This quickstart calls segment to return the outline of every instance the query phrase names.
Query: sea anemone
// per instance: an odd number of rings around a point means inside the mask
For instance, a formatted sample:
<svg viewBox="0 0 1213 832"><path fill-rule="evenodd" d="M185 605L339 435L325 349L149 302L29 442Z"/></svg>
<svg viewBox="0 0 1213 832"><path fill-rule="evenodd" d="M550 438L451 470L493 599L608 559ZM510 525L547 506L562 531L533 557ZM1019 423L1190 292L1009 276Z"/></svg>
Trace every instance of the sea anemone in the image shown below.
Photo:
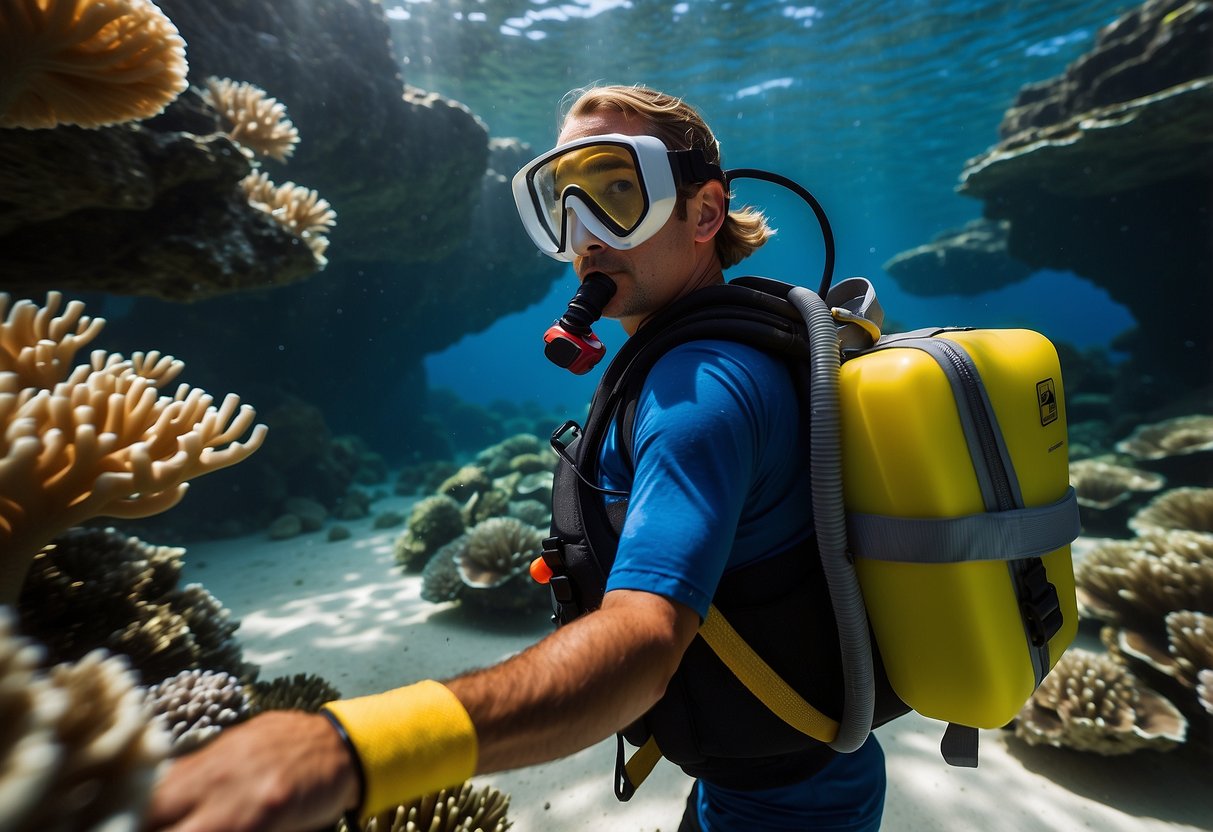
<svg viewBox="0 0 1213 832"><path fill-rule="evenodd" d="M546 589L535 583L529 575L529 565L539 554L544 533L512 517L494 517L479 523L470 530L462 548L453 556L460 578L465 587L460 596L464 602L488 609L532 610L547 603Z"/></svg>
<svg viewBox="0 0 1213 832"><path fill-rule="evenodd" d="M371 818L362 827L363 832L420 832L424 830L435 832L504 832L512 825L506 818L509 805L509 796L491 787L475 789L470 782L465 782L461 787L428 795ZM355 832L342 821L338 825L338 832Z"/></svg>
<svg viewBox="0 0 1213 832"><path fill-rule="evenodd" d="M324 679L314 674L296 674L290 677L279 677L267 682L259 681L245 688L249 702L250 716L269 710L300 710L315 713L326 703L341 698L341 692Z"/></svg>

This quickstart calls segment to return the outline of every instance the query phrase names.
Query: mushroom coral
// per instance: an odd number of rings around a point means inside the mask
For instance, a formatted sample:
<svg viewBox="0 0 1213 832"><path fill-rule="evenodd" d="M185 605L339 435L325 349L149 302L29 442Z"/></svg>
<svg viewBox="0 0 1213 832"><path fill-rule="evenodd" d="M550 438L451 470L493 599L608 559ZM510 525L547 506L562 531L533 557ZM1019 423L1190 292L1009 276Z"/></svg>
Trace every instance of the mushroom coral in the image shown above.
<svg viewBox="0 0 1213 832"><path fill-rule="evenodd" d="M83 315L83 303L71 302L60 312L62 294L50 291L44 308L24 299L9 306L9 295L0 292L0 550L0 603L14 603L32 558L56 535L93 517L139 518L156 514L174 506L185 494L188 479L240 462L261 446L267 429L257 424L246 441L238 441L254 423L255 411L230 393L217 408L206 392L181 384L171 396L159 392L183 370L184 363L155 352L134 354L129 358L94 350L88 363L67 371L77 350L95 337L105 320Z"/></svg>
<svg viewBox="0 0 1213 832"><path fill-rule="evenodd" d="M1187 730L1187 720L1167 699L1140 685L1134 676L1108 656L1080 649L1072 649L1065 654L1031 697L1016 719L1015 734L1030 744L1044 744L1112 755L1126 754L1142 749L1167 750L1184 741Z"/></svg>
<svg viewBox="0 0 1213 832"><path fill-rule="evenodd" d="M173 24L151 0L0 0L0 127L43 129L65 124L93 128L155 116L187 88L185 44Z"/></svg>

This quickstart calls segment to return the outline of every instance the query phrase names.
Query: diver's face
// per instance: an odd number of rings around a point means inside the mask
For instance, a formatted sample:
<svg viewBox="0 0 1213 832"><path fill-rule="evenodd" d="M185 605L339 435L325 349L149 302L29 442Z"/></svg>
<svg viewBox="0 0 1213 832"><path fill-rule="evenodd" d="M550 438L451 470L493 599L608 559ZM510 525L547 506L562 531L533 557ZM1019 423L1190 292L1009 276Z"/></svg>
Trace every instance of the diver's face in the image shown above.
<svg viewBox="0 0 1213 832"><path fill-rule="evenodd" d="M723 219L723 187L717 182L709 182L687 201L686 219L680 219L676 210L657 234L636 247L626 250L612 248L586 230L572 213L569 219L570 246L575 256L573 264L579 280L594 271L605 272L616 284L618 290L604 311L604 316L619 319L627 333L632 335L647 318L674 300L701 286L722 280L721 269L715 253L714 237ZM567 119L559 136L558 145L584 137L613 133L628 135L649 135L648 126L639 120L630 120L622 113L602 111Z"/></svg>

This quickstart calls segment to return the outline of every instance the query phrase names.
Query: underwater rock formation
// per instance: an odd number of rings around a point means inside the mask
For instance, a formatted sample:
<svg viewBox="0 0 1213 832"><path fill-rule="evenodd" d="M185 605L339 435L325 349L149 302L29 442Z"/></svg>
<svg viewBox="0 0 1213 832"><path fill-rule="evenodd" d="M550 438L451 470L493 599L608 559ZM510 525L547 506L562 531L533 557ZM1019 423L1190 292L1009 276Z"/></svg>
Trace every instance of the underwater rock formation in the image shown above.
<svg viewBox="0 0 1213 832"><path fill-rule="evenodd" d="M1125 754L1144 749L1166 751L1185 741L1188 720L1167 699L1142 686L1130 673L1107 656L1072 648L1065 654L1031 697L1016 720L1015 735L1031 744L1045 744L1110 755Z"/></svg>
<svg viewBox="0 0 1213 832"><path fill-rule="evenodd" d="M185 494L188 480L242 461L259 448L266 434L265 425L252 426L257 413L231 393L217 406L206 392L181 383L171 396L160 393L185 368L182 362L156 352L134 354L128 359L96 349L88 362L71 369L77 351L94 339L106 321L83 316L83 304L74 301L61 308L62 296L53 291L44 307L20 300L9 309L7 294L0 293L0 394L0 472L0 543L5 550L0 562L0 603L16 599L31 559L55 534L98 516L134 518L157 514L177 504Z"/></svg>
<svg viewBox="0 0 1213 832"><path fill-rule="evenodd" d="M929 243L898 254L883 264L882 268L892 276L902 288L914 294L928 296L951 294L967 294L985 291L1021 281L1030 275L1033 268L1007 254L1009 222L978 219L970 222L960 229L942 232ZM980 283L974 279L977 274L981 276Z"/></svg>
<svg viewBox="0 0 1213 832"><path fill-rule="evenodd" d="M169 737L154 719L144 697L122 660L97 651L72 664L60 665L46 672L37 666L38 649L15 636L6 612L0 609L0 755L0 828L14 832L32 832L50 829L79 830L135 829L150 793L156 769L169 750Z"/></svg>
<svg viewBox="0 0 1213 832"><path fill-rule="evenodd" d="M987 220L1008 223L1007 254L1033 268L1072 271L1098 285L1132 312L1139 329L1125 347L1160 380L1208 384L1212 344L1208 310L1213 307L1213 90L1213 6L1181 0L1149 0L1100 30L1092 49L1070 65L1062 76L1025 86L1000 125L1001 143L965 164L958 192L982 200ZM968 275L974 292L997 286L981 271Z"/></svg>

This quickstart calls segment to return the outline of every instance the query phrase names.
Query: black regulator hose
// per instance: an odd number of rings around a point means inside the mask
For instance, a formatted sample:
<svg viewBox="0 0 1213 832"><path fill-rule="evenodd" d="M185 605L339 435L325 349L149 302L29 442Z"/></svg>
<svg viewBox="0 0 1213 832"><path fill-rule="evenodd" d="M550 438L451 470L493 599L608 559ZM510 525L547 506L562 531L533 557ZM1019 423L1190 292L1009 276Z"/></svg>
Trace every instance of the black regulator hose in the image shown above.
<svg viewBox="0 0 1213 832"><path fill-rule="evenodd" d="M591 326L600 319L607 304L617 291L617 284L603 272L592 272L585 277L564 313L544 334L545 355L555 364L579 375L588 372L605 355L605 346L592 331Z"/></svg>

